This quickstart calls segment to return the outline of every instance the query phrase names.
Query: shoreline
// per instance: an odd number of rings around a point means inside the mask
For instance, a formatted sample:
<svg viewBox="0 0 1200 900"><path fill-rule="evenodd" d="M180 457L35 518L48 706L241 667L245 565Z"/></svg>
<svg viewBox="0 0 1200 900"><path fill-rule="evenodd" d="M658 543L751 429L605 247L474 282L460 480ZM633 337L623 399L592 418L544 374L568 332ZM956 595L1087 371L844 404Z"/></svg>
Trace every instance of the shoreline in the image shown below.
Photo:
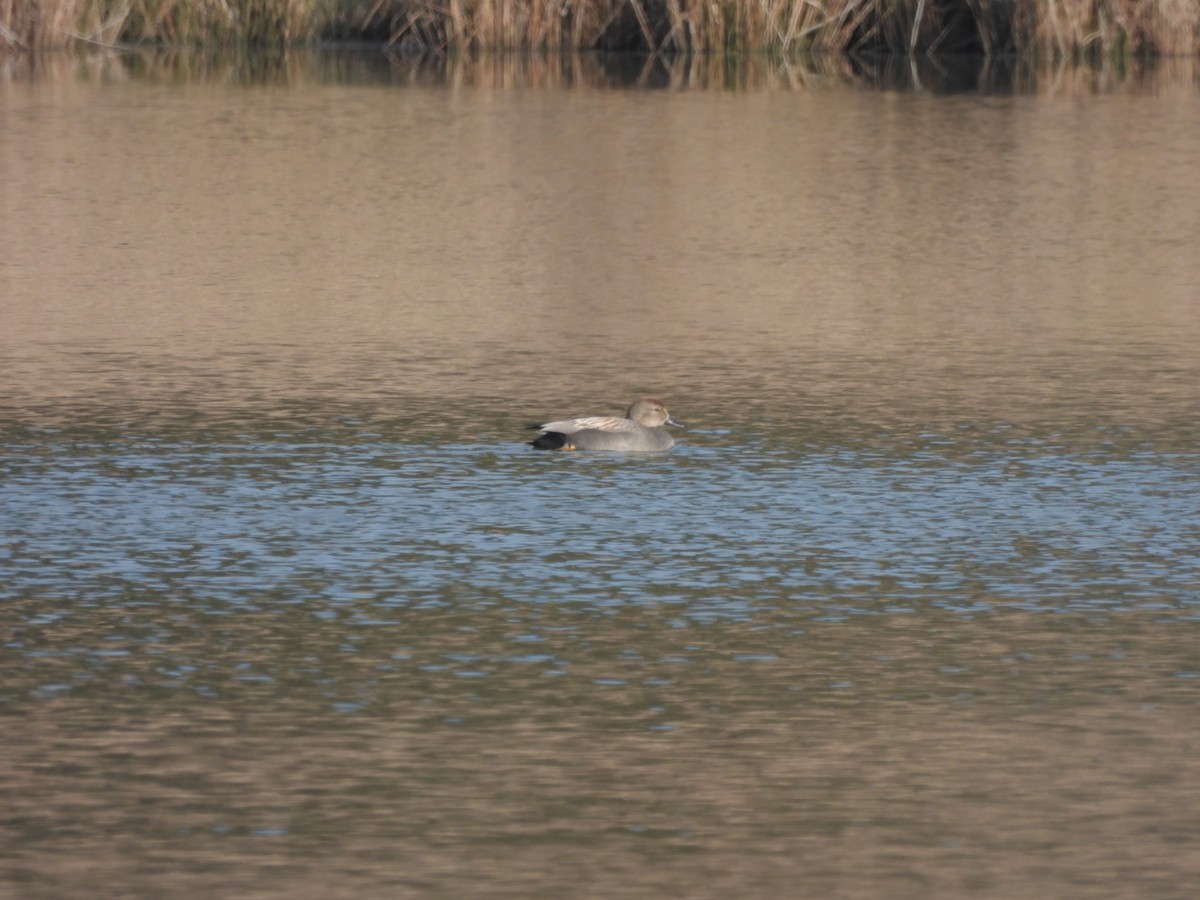
<svg viewBox="0 0 1200 900"><path fill-rule="evenodd" d="M1085 97L1119 94L1131 96L1166 95L1194 98L1200 59L1189 57L1108 58L1076 60L1004 56L910 57L837 53L801 54L778 58L764 54L655 54L553 51L402 53L374 44L319 44L270 49L243 46L170 48L146 47L115 51L90 47L0 55L0 84L207 84L298 87L341 83L433 89L555 88L571 90L768 91L828 92L842 90L933 95Z"/></svg>

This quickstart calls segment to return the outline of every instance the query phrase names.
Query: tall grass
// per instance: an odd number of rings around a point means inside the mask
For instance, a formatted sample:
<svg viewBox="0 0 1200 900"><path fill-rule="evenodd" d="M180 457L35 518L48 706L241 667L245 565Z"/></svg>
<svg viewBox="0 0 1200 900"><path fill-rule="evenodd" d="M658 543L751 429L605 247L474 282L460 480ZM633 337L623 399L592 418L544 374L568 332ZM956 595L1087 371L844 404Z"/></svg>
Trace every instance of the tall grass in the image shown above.
<svg viewBox="0 0 1200 900"><path fill-rule="evenodd" d="M1065 58L1112 53L1184 55L1200 52L1200 0L0 0L0 46L19 48L62 46L75 43L188 45L239 43L277 47L313 40L376 40L408 49L597 49L675 52L765 51L780 53L830 50L905 54L976 53L991 55L1026 53Z"/></svg>
<svg viewBox="0 0 1200 900"><path fill-rule="evenodd" d="M63 46L73 43L116 45L123 44L197 44L238 42L281 46L313 38L315 29L322 25L311 0L0 0L0 43L22 48Z"/></svg>

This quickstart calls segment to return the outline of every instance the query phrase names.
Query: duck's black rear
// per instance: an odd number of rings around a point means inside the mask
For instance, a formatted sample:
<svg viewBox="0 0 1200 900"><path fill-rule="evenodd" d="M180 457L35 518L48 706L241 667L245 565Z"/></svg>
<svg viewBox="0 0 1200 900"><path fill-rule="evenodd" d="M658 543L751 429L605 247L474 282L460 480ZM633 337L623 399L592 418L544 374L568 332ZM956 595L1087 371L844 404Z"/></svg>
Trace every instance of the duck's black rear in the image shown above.
<svg viewBox="0 0 1200 900"><path fill-rule="evenodd" d="M550 450L560 450L566 448L569 442L566 435L558 432L547 432L540 435L529 444L537 449Z"/></svg>

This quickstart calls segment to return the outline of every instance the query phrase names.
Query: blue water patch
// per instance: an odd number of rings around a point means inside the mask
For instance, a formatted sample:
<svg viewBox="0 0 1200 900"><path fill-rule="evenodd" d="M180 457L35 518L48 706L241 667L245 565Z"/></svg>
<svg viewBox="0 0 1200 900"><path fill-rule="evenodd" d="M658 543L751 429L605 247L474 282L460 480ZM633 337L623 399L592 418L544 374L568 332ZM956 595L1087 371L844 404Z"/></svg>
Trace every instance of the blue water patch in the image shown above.
<svg viewBox="0 0 1200 900"><path fill-rule="evenodd" d="M581 604L601 611L638 603L679 608L677 615L694 622L747 617L764 608L801 605L831 616L913 610L927 603L969 614L1000 606L1052 610L1194 605L1200 601L1200 468L1195 456L1053 452L977 453L969 460L870 452L788 453L696 447L654 457L551 455L484 446L448 454L426 445L155 444L151 447L40 447L37 454L9 453L1 463L0 500L5 512L3 601L38 597L26 625L48 625L81 604L127 607L184 605L217 614L294 604L330 620L354 607L362 628L388 628L412 609L512 603ZM526 630L510 640L537 641Z"/></svg>

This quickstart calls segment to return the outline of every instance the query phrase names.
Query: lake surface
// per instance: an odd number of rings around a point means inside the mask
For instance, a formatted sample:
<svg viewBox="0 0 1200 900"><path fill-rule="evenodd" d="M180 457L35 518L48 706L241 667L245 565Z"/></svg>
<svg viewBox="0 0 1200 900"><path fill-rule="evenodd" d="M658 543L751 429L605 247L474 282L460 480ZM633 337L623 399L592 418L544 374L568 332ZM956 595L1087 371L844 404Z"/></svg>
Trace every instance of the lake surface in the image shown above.
<svg viewBox="0 0 1200 900"><path fill-rule="evenodd" d="M5 61L0 96L0 896L49 897L1181 897L1200 879L1200 107L1193 67L1177 60L1146 71L910 68L497 58L434 64L367 53L223 61L143 57ZM530 449L525 423L581 413L616 414L650 392L688 426L668 455L548 454Z"/></svg>

